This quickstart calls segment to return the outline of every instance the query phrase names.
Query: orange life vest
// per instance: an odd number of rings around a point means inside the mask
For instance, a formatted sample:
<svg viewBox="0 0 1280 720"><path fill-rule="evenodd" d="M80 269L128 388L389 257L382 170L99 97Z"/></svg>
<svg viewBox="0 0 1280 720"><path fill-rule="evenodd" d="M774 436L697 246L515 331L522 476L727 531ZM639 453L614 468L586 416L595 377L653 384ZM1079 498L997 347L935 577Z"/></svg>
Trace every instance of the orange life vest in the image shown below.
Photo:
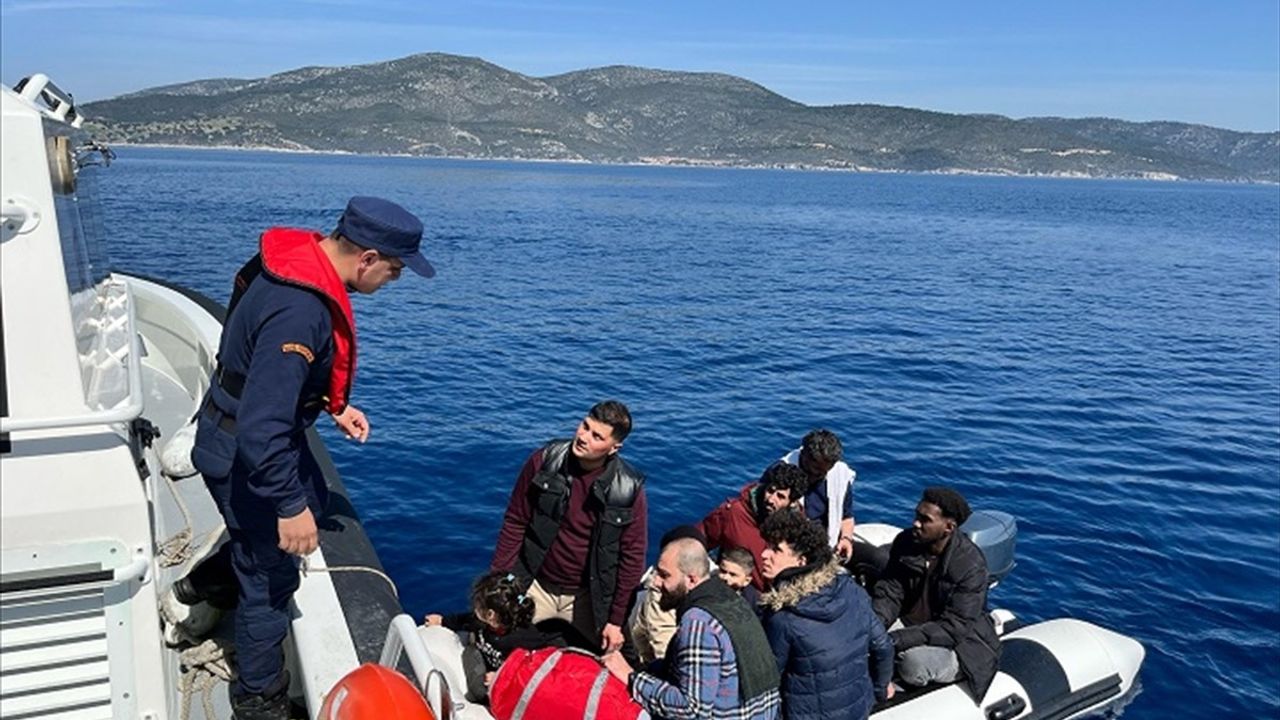
<svg viewBox="0 0 1280 720"><path fill-rule="evenodd" d="M354 319L346 287L319 243L325 237L320 233L303 229L274 227L261 234L259 253L238 271L228 314L256 276L264 271L274 279L313 291L323 298L331 313L334 357L330 374L326 410L336 415L346 408L354 380L356 365L356 340Z"/></svg>

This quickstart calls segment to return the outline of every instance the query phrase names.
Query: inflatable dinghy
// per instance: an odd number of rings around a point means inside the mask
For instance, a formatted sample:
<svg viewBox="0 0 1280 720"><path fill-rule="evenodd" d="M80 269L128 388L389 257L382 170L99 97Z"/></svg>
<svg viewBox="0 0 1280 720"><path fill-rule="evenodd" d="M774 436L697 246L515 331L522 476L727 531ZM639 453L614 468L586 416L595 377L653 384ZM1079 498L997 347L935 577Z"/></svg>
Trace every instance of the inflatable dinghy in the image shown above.
<svg viewBox="0 0 1280 720"><path fill-rule="evenodd" d="M1023 626L1010 611L999 609L990 613L1002 645L1000 668L981 703L975 703L959 684L938 685L896 693L895 698L876 707L870 716L875 720L911 720L919 718L942 720L1066 720L1095 714L1129 698L1146 653L1138 641L1080 619L1060 618ZM451 704L456 718L492 718L485 707L464 702L465 679L461 659L462 646L456 634L442 627L417 628L411 639L421 643L420 653L429 659L429 666L440 675L445 689L434 693L433 705ZM1013 568L1017 529L1013 516L996 511L977 511L961 529L982 549L990 567L993 586L1006 577ZM868 523L857 525L859 539L886 547L901 529L890 525ZM641 605L644 582L636 606ZM401 622L413 623L406 615Z"/></svg>
<svg viewBox="0 0 1280 720"><path fill-rule="evenodd" d="M1010 631L1015 622L1007 611L995 611L1003 626L1001 667L980 706L956 683L897 693L894 699L873 709L872 720L916 720L923 717L939 720L1064 720L1092 715L1127 698L1136 681L1144 656L1143 646L1133 639L1084 621L1066 618L1050 620ZM461 659L462 646L456 634L442 627L418 628L417 637L435 669L443 676L455 717L465 720L472 718L493 718L484 706L464 702L465 679ZM430 693L435 707L442 703L438 693Z"/></svg>

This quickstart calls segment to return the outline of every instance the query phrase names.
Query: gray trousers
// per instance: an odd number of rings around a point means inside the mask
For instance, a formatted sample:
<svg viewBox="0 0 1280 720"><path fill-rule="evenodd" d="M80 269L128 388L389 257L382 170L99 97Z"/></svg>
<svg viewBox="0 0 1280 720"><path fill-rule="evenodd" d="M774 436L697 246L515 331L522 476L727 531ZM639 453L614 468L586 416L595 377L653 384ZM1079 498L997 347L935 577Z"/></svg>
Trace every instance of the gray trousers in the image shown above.
<svg viewBox="0 0 1280 720"><path fill-rule="evenodd" d="M905 684L918 687L933 683L952 683L959 677L959 669L958 658L952 649L933 646L917 646L896 654L896 670L898 676ZM903 624L899 618L889 627L890 631L902 628Z"/></svg>
<svg viewBox="0 0 1280 720"><path fill-rule="evenodd" d="M904 683L914 686L922 686L932 683L950 683L955 681L959 674L958 658L952 649L932 646L917 646L901 652L897 654L897 668L898 674Z"/></svg>

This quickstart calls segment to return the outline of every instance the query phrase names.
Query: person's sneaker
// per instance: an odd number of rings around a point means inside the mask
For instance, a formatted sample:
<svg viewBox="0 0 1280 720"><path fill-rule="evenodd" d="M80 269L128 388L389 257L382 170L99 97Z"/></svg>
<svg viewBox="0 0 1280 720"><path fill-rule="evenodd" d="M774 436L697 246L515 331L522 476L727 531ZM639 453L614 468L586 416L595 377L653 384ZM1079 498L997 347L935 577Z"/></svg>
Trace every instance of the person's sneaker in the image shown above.
<svg viewBox="0 0 1280 720"><path fill-rule="evenodd" d="M288 671L284 670L273 686L269 688L266 695L239 695L231 692L232 720L289 720L291 716L291 703L288 696L289 676Z"/></svg>

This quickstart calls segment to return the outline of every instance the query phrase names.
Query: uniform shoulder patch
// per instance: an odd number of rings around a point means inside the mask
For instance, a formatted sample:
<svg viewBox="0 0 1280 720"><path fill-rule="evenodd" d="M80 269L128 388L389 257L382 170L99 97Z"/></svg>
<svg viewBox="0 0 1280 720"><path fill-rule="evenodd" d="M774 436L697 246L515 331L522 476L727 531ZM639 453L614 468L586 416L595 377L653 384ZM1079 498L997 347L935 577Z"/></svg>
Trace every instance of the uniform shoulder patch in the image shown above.
<svg viewBox="0 0 1280 720"><path fill-rule="evenodd" d="M295 353L304 357L309 364L314 362L315 357L313 351L304 344L293 342L287 342L282 345L282 352L287 353Z"/></svg>

